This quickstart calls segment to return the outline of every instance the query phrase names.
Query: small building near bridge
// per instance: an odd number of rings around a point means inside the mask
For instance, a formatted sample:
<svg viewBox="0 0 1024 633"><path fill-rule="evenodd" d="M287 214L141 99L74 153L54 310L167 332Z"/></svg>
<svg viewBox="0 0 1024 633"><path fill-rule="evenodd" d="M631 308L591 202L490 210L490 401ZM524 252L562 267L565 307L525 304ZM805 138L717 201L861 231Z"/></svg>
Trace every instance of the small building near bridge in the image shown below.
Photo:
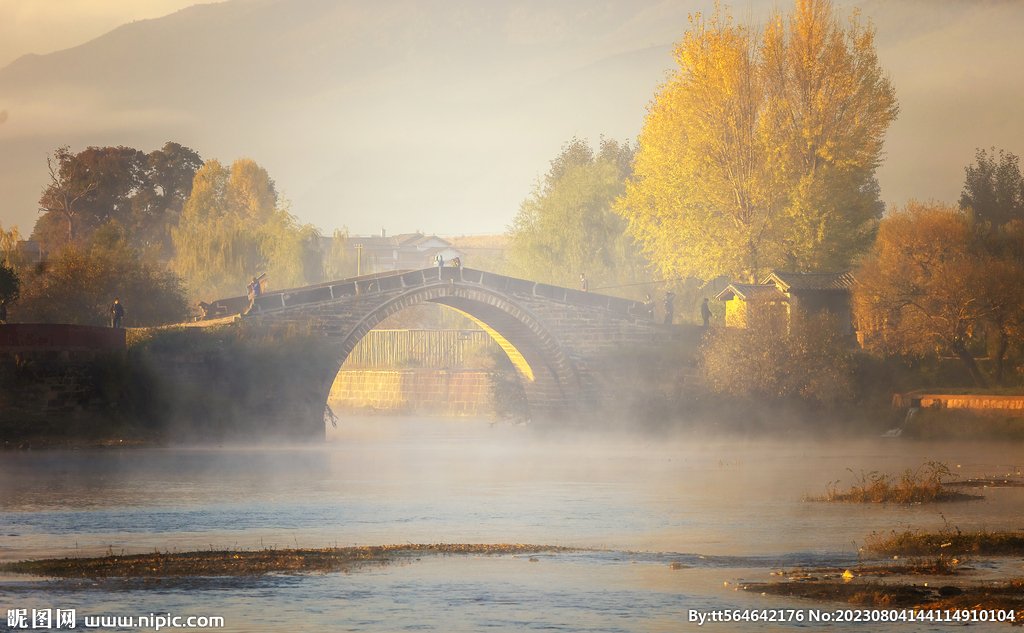
<svg viewBox="0 0 1024 633"><path fill-rule="evenodd" d="M777 306L788 315L797 310L807 314L815 314L825 311L832 312L839 320L843 335L851 335L852 325L850 302L850 289L856 281L849 271L830 273L798 273L773 271L759 284L730 284L714 298L726 302L726 327L748 327L747 306L752 300L767 301L772 306Z"/></svg>
<svg viewBox="0 0 1024 633"><path fill-rule="evenodd" d="M368 273L419 269L433 266L436 256L440 254L447 264L455 257L459 257L465 266L465 254L453 246L451 242L435 235L427 236L418 232L388 236L383 228L379 236L350 236L346 247L353 258L359 257L361 261L361 273ZM330 252L330 238L324 237L325 252Z"/></svg>

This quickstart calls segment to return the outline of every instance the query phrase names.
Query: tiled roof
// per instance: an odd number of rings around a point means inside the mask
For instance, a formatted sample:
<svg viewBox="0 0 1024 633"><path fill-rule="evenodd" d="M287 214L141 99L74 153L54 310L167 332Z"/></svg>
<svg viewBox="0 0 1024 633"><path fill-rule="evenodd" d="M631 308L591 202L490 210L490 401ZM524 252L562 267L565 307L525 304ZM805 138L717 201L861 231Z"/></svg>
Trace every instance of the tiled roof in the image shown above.
<svg viewBox="0 0 1024 633"><path fill-rule="evenodd" d="M774 293L781 294L776 286L771 285L731 283L722 292L716 295L715 299L721 301L727 301L733 298L733 296L745 301L750 300L753 296L768 293Z"/></svg>
<svg viewBox="0 0 1024 633"><path fill-rule="evenodd" d="M830 291L846 291L856 282L853 276L849 271L834 273L798 273L774 271L763 280L761 284L772 284L779 287L784 292L807 290Z"/></svg>
<svg viewBox="0 0 1024 633"><path fill-rule="evenodd" d="M364 236L349 236L348 241L349 249L356 244L362 244L364 248L393 248L399 246L394 237Z"/></svg>
<svg viewBox="0 0 1024 633"><path fill-rule="evenodd" d="M436 239L446 244L450 244L445 240L436 236L426 236L420 233L408 233L382 237L374 235L368 236L349 236L348 240L350 249L355 244L362 244L364 248L371 249L384 249L417 246L432 239Z"/></svg>
<svg viewBox="0 0 1024 633"><path fill-rule="evenodd" d="M406 234L399 234L394 237L395 243L401 246L408 245L414 245L426 238L422 233L408 233Z"/></svg>

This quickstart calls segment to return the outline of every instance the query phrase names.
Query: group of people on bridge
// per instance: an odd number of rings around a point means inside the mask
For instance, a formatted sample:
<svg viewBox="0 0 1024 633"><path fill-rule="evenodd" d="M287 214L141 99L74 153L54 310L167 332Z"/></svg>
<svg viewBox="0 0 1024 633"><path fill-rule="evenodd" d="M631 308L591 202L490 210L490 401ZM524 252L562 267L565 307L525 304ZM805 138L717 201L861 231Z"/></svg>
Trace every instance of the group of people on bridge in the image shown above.
<svg viewBox="0 0 1024 633"><path fill-rule="evenodd" d="M442 254L438 253L434 259L434 267L445 267L446 265L445 261ZM450 260L450 267L461 268L461 261L460 257L456 256Z"/></svg>

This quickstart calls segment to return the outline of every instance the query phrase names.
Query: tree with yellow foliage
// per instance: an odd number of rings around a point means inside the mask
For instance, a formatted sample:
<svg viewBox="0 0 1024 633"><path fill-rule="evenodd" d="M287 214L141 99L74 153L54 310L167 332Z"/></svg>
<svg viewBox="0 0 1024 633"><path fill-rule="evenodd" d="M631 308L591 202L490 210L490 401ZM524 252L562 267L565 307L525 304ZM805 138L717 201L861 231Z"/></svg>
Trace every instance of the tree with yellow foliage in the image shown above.
<svg viewBox="0 0 1024 633"><path fill-rule="evenodd" d="M299 225L287 201L279 199L274 183L265 169L252 159L237 159L229 169L215 159L207 161L195 175L191 194L183 207L179 224L172 232L176 254L171 267L187 281L192 298L210 298L242 295L251 277L265 271L275 288L286 288L318 282L322 275L322 257L319 250L319 231L311 225Z"/></svg>
<svg viewBox="0 0 1024 633"><path fill-rule="evenodd" d="M1019 258L988 239L987 225L974 222L970 213L944 204L911 202L904 209L889 214L880 224L876 245L857 273L858 282L853 288L853 309L867 349L887 353L912 353L927 355L939 352L955 354L963 363L978 387L987 387L987 382L977 366L972 348L981 346L988 330L993 327L1009 337L1021 320L1020 296L1024 288L1024 266Z"/></svg>
<svg viewBox="0 0 1024 633"><path fill-rule="evenodd" d="M5 231L0 221L0 264L12 268L17 268L21 262L21 256L18 243L22 239L16 224L9 230Z"/></svg>
<svg viewBox="0 0 1024 633"><path fill-rule="evenodd" d="M679 68L657 91L641 134L632 177L615 210L629 220L629 229L665 277L693 276L707 279L724 273L739 281L756 282L771 269L810 271L842 269L871 245L877 220L884 209L873 173L881 162L884 133L899 112L893 87L877 63L871 26L862 26L856 13L844 29L830 0L798 0L792 15L773 14L763 30L738 25L719 8L709 17L691 16L691 28L673 50Z"/></svg>

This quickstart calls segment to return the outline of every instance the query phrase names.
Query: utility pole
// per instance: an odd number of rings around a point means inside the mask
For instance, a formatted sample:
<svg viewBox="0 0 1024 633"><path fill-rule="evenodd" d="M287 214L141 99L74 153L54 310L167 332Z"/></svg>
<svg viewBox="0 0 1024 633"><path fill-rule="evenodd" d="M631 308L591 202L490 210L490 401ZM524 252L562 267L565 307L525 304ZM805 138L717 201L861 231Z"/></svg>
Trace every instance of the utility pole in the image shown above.
<svg viewBox="0 0 1024 633"><path fill-rule="evenodd" d="M360 243L353 246L357 251L357 277L361 275L361 251L364 246Z"/></svg>

